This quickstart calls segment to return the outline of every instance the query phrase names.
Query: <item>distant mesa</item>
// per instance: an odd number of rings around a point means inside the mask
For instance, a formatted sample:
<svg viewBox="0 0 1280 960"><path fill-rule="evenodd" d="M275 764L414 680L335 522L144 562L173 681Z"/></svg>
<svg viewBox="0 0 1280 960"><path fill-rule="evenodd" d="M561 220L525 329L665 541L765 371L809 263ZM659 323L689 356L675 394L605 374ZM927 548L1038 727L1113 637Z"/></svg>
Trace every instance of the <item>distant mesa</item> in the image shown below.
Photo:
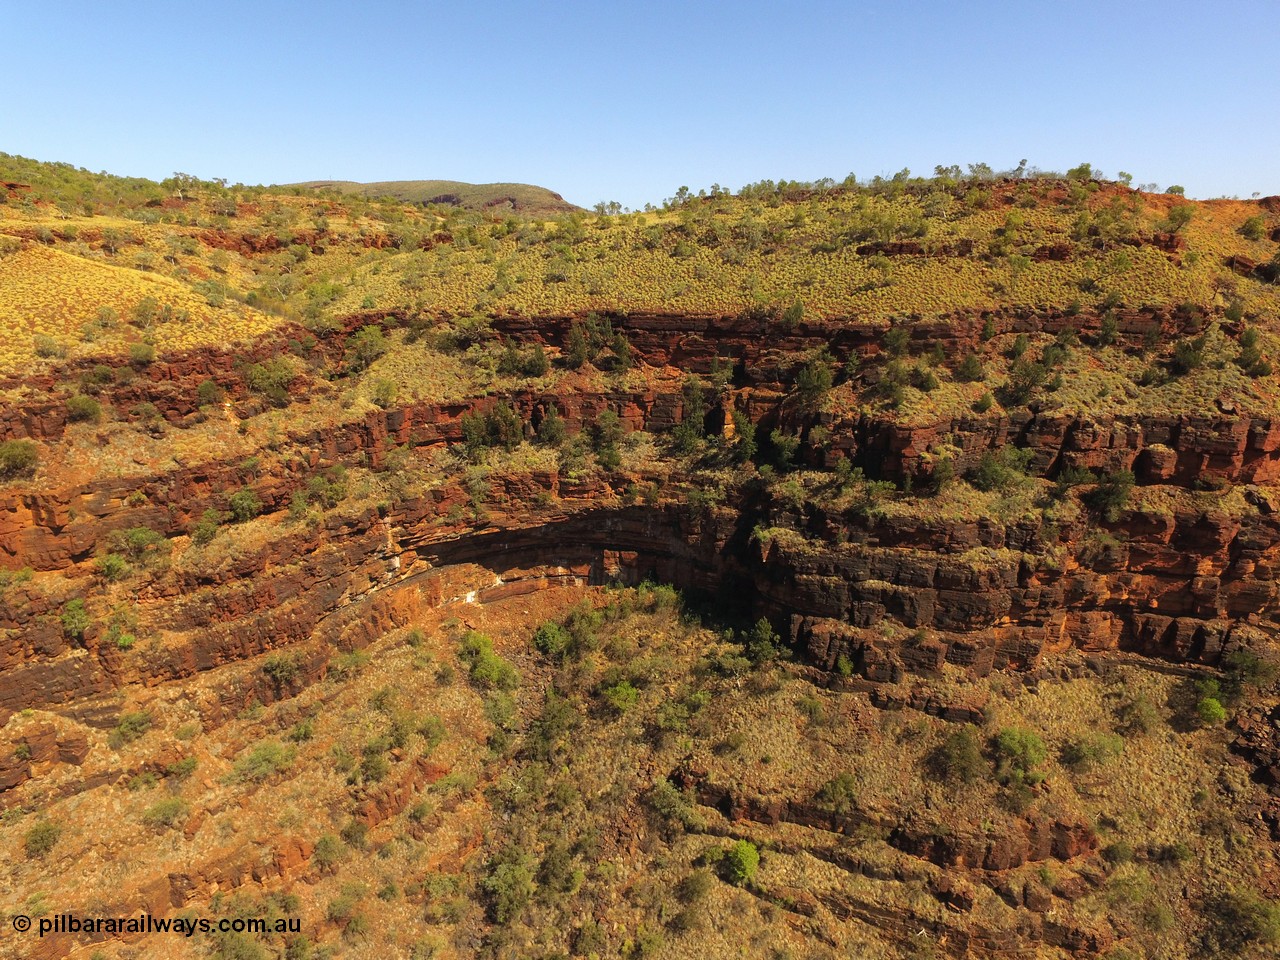
<svg viewBox="0 0 1280 960"><path fill-rule="evenodd" d="M440 204L475 210L508 211L525 215L556 215L582 209L567 202L557 193L539 186L515 183L474 184L447 180L391 181L364 183L348 181L321 180L286 185L317 190L330 190L369 198L388 197L405 202L427 205Z"/></svg>

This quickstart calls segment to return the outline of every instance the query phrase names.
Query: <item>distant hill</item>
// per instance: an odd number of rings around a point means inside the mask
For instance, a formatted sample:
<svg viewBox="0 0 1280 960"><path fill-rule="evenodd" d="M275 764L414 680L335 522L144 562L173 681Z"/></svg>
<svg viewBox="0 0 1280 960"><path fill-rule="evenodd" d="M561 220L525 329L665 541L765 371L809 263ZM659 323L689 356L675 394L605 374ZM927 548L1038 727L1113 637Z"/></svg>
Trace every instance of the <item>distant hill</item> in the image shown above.
<svg viewBox="0 0 1280 960"><path fill-rule="evenodd" d="M539 186L515 183L475 184L445 180L390 181L366 183L347 181L323 180L288 185L323 190L332 190L364 197L390 197L406 202L428 204L435 203L451 205L476 210L505 210L528 215L569 213L581 208L567 202L558 194Z"/></svg>

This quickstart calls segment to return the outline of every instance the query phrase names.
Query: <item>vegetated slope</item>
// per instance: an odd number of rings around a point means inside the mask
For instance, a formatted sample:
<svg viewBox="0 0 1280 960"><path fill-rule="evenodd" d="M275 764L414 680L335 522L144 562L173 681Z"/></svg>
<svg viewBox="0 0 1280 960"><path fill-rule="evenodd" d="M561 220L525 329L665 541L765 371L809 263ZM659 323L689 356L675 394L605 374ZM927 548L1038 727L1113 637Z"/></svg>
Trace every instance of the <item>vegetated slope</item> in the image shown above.
<svg viewBox="0 0 1280 960"><path fill-rule="evenodd" d="M478 184L446 180L406 180L363 183L348 181L311 181L291 185L323 191L333 191L370 198L390 198L408 203L435 204L502 213L513 212L528 216L557 216L581 209L563 200L560 195L542 187L518 183L500 183Z"/></svg>
<svg viewBox="0 0 1280 960"><path fill-rule="evenodd" d="M1276 423L1277 221L1274 203L1192 203L1089 180L1070 178L768 186L674 203L659 213L542 222L193 183L131 207L14 192L0 212L17 257L55 255L269 313L276 326L247 345L121 354L65 324L64 350L10 369L0 413L0 630L0 797L8 913L79 897L108 908L298 914L311 945L343 954L738 956L742 951L871 956L1267 956L1277 934L1280 748L1275 680L1280 428ZM259 943L203 938L182 948L226 957L311 949L270 936ZM136 310L120 322L136 342L158 339ZM91 234L110 215L137 244ZM124 879L91 850L139 865ZM95 947L120 956L140 945L111 941Z"/></svg>

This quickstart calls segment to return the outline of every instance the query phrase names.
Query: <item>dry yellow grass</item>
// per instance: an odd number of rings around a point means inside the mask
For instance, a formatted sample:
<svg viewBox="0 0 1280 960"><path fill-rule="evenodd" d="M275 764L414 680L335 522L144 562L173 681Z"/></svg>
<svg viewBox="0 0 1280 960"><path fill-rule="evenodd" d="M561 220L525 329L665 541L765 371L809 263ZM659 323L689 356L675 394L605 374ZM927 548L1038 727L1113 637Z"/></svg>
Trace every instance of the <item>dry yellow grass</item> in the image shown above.
<svg viewBox="0 0 1280 960"><path fill-rule="evenodd" d="M25 244L0 260L0 371L21 370L37 360L36 337L48 337L71 357L120 353L128 342L143 339L144 332L125 322L139 303L150 296L161 310L168 306L179 319L156 323L145 333L153 339L158 352L230 343L258 336L277 325L276 319L238 304L216 309L175 280L91 261L36 244ZM104 328L95 323L101 307L114 309L120 320Z"/></svg>

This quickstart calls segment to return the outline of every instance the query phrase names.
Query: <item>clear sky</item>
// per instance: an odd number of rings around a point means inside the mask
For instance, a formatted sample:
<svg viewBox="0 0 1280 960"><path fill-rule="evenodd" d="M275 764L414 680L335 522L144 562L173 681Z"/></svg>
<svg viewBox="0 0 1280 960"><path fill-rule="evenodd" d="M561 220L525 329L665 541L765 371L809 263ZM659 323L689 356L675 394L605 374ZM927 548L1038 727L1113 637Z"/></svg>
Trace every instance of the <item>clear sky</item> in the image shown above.
<svg viewBox="0 0 1280 960"><path fill-rule="evenodd" d="M548 186L584 207L605 199L636 207L668 197L681 185L736 187L760 179L868 176L980 161L1006 169L1026 157L1031 165L1058 170L1088 160L1108 175L1127 169L1139 183L1183 184L1191 196L1280 194L1279 0L1111 0L800 2L450 2L227 0L221 3L39 0L0 0L4 87L0 102L0 151L156 179L180 171L253 184L314 179L520 181Z"/></svg>

